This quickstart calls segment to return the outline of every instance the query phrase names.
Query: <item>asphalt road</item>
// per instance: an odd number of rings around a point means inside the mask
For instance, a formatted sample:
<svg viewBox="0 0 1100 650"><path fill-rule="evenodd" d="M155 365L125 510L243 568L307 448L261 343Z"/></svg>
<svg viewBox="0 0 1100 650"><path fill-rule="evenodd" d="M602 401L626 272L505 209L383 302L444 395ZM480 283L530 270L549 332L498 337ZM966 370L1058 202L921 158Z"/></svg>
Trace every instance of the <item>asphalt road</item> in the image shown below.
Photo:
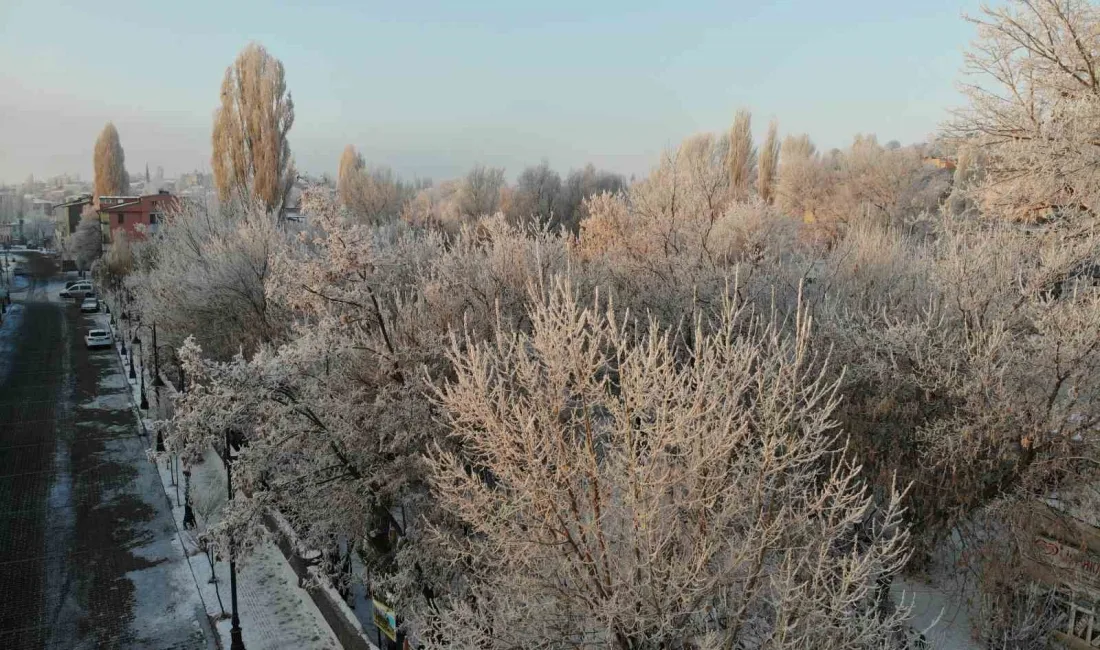
<svg viewBox="0 0 1100 650"><path fill-rule="evenodd" d="M113 350L88 351L82 337L92 326L103 326L106 316L81 314L77 304L56 297L63 285L51 258L28 252L24 258L31 274L14 287L15 304L0 324L0 648L209 648L204 610L185 559L156 470L146 456L147 441L142 435L129 398L129 385Z"/></svg>

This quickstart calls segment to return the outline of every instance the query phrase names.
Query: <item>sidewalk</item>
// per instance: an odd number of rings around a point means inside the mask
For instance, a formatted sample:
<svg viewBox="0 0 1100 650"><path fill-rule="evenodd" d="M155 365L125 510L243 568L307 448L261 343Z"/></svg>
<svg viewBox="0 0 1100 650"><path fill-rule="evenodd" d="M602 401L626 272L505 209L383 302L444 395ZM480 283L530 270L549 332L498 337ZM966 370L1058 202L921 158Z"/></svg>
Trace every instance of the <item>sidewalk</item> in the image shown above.
<svg viewBox="0 0 1100 650"><path fill-rule="evenodd" d="M247 558L237 562L238 612L244 645L251 650L291 650L341 648L340 643L304 588L298 587L298 578L274 543L268 539ZM231 611L230 586L228 562L215 561L213 571L198 543L199 533L216 522L218 508L224 501L225 469L214 450L209 450L203 462L193 467L190 481L193 510L198 524L196 529L184 530L184 481L182 464L172 468L173 459L161 460L157 465L164 492L170 503L177 531L205 608L216 628L222 648L230 648ZM140 411L140 379L129 379L135 411L139 413L144 431L149 433L157 408L157 390L165 400L172 387L153 388L151 378L135 356L135 371L144 374L146 395L150 410ZM121 334L115 330L115 349L128 373L129 356L123 356L118 345ZM155 444L155 435L147 433L146 446L151 450ZM110 317L103 313L103 326L108 326ZM131 352L131 341L126 341L127 353ZM200 496L205 500L201 507L196 502Z"/></svg>
<svg viewBox="0 0 1100 650"><path fill-rule="evenodd" d="M238 607L243 640L246 647L279 650L324 649L341 647L322 615L304 589L298 587L297 577L273 542L264 541L246 560L237 563ZM218 582L211 582L212 571L206 555L199 547L198 537L207 526L216 523L216 515L209 521L204 521L202 502L219 493L223 504L225 487L224 470L221 460L213 450L208 450L204 462L193 467L190 479L193 509L199 525L193 530L183 530L184 479L181 466L176 470L178 478L174 482L171 469L162 462L158 466L164 488L169 497L177 525L209 615L215 620L223 649L230 646L231 619L227 616L222 618L222 605L227 615L231 612L228 562L216 561L213 570ZM175 500L178 483L179 501Z"/></svg>

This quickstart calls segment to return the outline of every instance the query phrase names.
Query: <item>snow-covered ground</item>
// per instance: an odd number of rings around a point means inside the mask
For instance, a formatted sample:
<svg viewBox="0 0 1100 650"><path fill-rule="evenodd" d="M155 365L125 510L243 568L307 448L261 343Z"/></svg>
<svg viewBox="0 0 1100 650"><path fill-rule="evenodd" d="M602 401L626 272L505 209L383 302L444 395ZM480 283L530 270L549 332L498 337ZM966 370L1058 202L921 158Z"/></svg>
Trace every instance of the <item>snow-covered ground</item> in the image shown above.
<svg viewBox="0 0 1100 650"><path fill-rule="evenodd" d="M896 578L890 589L895 602L904 602L912 605L911 627L923 634L930 647L939 650L983 650L983 646L971 637L971 622L965 604L961 603L955 595L928 582L910 578Z"/></svg>
<svg viewBox="0 0 1100 650"><path fill-rule="evenodd" d="M340 644L305 589L299 587L296 575L274 543L266 540L243 562L237 564L238 608L243 640L246 647L282 650L341 648ZM211 568L204 552L199 549L198 537L208 524L199 512L195 512L198 523L198 529L183 530L184 493L182 466L177 471L177 479L173 481L172 470L162 461L158 465L164 487L173 505L173 512L210 616L217 620L217 628L224 647L229 648L231 620L222 614L222 606L227 615L231 611L228 562L216 561L213 570L218 582L211 582ZM215 452L209 449L204 462L192 468L191 485L193 503L208 495L211 490L224 490L224 468ZM177 483L179 483L179 502L175 499Z"/></svg>

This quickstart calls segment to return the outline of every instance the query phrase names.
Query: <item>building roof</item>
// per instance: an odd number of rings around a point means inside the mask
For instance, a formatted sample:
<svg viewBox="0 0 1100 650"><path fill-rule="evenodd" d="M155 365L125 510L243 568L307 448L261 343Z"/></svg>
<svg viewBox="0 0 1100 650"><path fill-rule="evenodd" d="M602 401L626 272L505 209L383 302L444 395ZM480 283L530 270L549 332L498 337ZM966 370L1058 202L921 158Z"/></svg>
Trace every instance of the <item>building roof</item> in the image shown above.
<svg viewBox="0 0 1100 650"><path fill-rule="evenodd" d="M159 213L160 207L154 208L149 205L153 200L161 200L166 201L179 202L181 197L167 192L160 192L141 196L119 197L113 197L120 199L127 199L123 202L110 205L100 205L98 211L101 214L122 212L139 213L143 212L148 208L150 212ZM100 197L103 198L112 198L110 197Z"/></svg>
<svg viewBox="0 0 1100 650"><path fill-rule="evenodd" d="M108 212L119 211L124 208L128 208L141 205L140 199L118 204L103 206L100 207L100 212Z"/></svg>

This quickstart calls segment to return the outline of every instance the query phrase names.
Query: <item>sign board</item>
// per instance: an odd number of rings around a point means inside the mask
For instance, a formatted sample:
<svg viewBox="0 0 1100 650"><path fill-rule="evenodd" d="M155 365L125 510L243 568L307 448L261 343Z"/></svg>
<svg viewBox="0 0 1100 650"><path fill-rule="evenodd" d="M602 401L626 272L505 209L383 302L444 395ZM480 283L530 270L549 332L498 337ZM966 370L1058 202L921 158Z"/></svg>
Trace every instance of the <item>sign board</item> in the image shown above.
<svg viewBox="0 0 1100 650"><path fill-rule="evenodd" d="M1088 551L1039 534L1034 541L1034 559L1043 564L1055 569L1061 578L1066 584L1094 592L1100 591L1100 558Z"/></svg>
<svg viewBox="0 0 1100 650"><path fill-rule="evenodd" d="M382 633L392 641L397 641L397 626L396 615L393 609L386 604L376 599L372 599L374 623Z"/></svg>

